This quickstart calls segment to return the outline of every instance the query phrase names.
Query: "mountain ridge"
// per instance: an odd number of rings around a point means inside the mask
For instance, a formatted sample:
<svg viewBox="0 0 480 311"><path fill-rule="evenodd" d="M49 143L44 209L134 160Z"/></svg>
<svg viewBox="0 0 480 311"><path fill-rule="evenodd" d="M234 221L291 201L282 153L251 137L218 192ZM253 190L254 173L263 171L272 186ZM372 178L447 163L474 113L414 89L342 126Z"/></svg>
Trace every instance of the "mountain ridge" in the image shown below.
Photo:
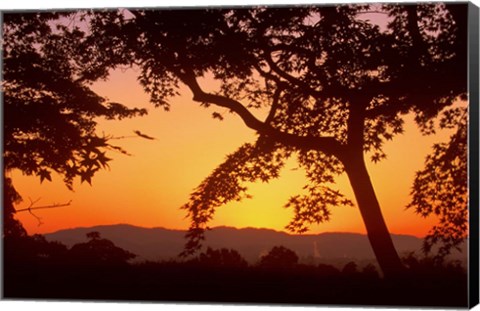
<svg viewBox="0 0 480 311"><path fill-rule="evenodd" d="M281 245L295 251L302 262L316 263L320 262L329 263L335 262L344 264L349 261L375 261L375 257L366 235L357 233L343 232L325 232L317 234L307 234L297 235L266 228L237 228L225 226L219 226L205 232L204 247L219 248L229 248L237 250L249 263L256 263L260 257L268 252L272 247ZM98 231L102 237L110 240L120 247L137 255L137 261L175 260L182 251L186 241L184 237L187 230L171 229L160 227L147 228L128 224L118 224L114 225L102 225L58 230L44 235L48 241L58 241L70 247L75 244L87 241L86 233L93 231ZM412 252L421 253L422 239L409 235L400 235L392 234L392 239L400 255L406 255ZM464 257L466 253L459 253L460 257Z"/></svg>
<svg viewBox="0 0 480 311"><path fill-rule="evenodd" d="M243 227L239 228L230 226L218 226L211 228L212 230L221 229L246 230L270 231L272 232L289 235L290 236L316 236L323 235L336 234L357 235L366 236L366 234L354 232L342 231L329 231L318 233L311 233L295 234L269 228L247 227ZM159 227L145 227L124 223L119 223L117 224L98 225L87 227L89 226L83 226L61 229L54 231L46 233L42 233L42 235L53 235L60 232L81 229L90 229L108 227L126 227L138 229L145 229L149 230L154 229L181 232L186 234L187 230L179 229L175 229L158 226ZM408 234L402 234L394 233L391 235L396 236L413 237L419 239L423 238L414 235Z"/></svg>

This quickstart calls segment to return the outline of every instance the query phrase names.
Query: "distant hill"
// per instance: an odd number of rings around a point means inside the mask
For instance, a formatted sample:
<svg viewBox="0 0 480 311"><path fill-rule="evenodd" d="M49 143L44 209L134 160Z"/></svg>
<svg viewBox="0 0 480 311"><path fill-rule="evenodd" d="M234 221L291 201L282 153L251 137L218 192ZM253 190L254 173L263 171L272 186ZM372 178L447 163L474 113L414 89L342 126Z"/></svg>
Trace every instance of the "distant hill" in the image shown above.
<svg viewBox="0 0 480 311"><path fill-rule="evenodd" d="M254 263L274 246L282 245L296 252L303 262L321 262L333 264L343 264L352 260L359 262L368 262L374 260L374 255L366 235L351 233L330 233L293 235L269 229L216 227L206 233L205 247L220 248L231 248L236 250L249 262ZM137 260L162 260L175 259L182 250L185 243L185 231L160 228L144 228L123 224L61 230L56 232L44 235L48 241L58 241L69 246L86 241L86 233L93 231L99 231L101 236L112 241L118 246L138 255ZM420 253L422 240L416 237L407 235L391 235L397 250L401 256L413 252ZM467 256L465 251L454 256L460 259Z"/></svg>

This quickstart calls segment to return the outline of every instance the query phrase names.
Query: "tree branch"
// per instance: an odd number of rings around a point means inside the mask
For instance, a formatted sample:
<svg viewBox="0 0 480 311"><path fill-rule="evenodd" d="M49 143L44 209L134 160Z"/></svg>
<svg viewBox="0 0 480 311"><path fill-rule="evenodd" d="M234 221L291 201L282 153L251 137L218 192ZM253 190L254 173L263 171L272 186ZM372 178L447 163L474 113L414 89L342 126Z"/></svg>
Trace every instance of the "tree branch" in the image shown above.
<svg viewBox="0 0 480 311"><path fill-rule="evenodd" d="M263 70L258 64L254 63L253 66L261 76L265 78L266 80L270 80L275 82L278 85L286 84L286 82L284 82L277 76L271 73L271 67L269 72Z"/></svg>
<svg viewBox="0 0 480 311"><path fill-rule="evenodd" d="M322 95L322 92L312 89L308 84L297 78L291 75L280 69L276 63L275 63L271 57L271 56L268 51L266 54L265 52L265 59L272 70L282 78L289 82L290 83L300 88L305 92L310 95L314 97L318 97Z"/></svg>
<svg viewBox="0 0 480 311"><path fill-rule="evenodd" d="M39 227L42 223L41 218L33 213L33 210L44 209L55 208L68 206L72 203L71 199L69 202L65 203L59 203L61 204L55 203L50 205L40 206L35 207L34 205L41 199L39 198L34 201L30 198L29 197L30 203L30 205L26 208L15 210L15 213L27 211L34 217L37 219Z"/></svg>
<svg viewBox="0 0 480 311"><path fill-rule="evenodd" d="M409 109L408 105L394 97L387 94L388 98L388 104L383 104L374 108L366 109L365 114L365 119L375 119L381 116L394 116L400 113L404 114L408 113L410 109Z"/></svg>
<svg viewBox="0 0 480 311"><path fill-rule="evenodd" d="M427 54L428 52L427 48L423 40L419 29L418 22L418 18L417 5L405 5L405 9L407 13L407 28L409 33L412 38L413 47L413 51L415 59L417 65L419 65L420 57Z"/></svg>
<svg viewBox="0 0 480 311"><path fill-rule="evenodd" d="M280 96L283 90L283 88L279 86L275 91L273 95L272 107L271 108L268 115L265 120L264 123L268 125L269 125L275 116L275 114L277 110L278 109Z"/></svg>
<svg viewBox="0 0 480 311"><path fill-rule="evenodd" d="M250 128L256 131L260 134L286 145L305 150L318 150L330 155L338 157L344 152L344 146L333 137L318 137L300 136L279 131L268 124L259 120L244 106L239 102L233 99L219 95L207 93L202 90L192 70L183 70L178 75L182 82L189 87L193 94L193 100L199 102L212 104L229 109L241 117L244 123Z"/></svg>
<svg viewBox="0 0 480 311"><path fill-rule="evenodd" d="M291 44L279 43L275 43L277 44L269 44L268 46L268 50L269 52L282 51L286 51L300 54L302 53L306 55L309 54L311 58L313 53L311 50L293 45ZM264 45L266 45L265 42Z"/></svg>
<svg viewBox="0 0 480 311"><path fill-rule="evenodd" d="M55 208L68 206L70 205L72 201L70 200L69 202L65 203L55 203L51 205L40 206L36 207L31 206L27 208L21 209L16 210L16 212L20 212L27 211L31 212L31 210L46 209L51 208ZM38 201L38 200L36 201L32 203L34 203Z"/></svg>

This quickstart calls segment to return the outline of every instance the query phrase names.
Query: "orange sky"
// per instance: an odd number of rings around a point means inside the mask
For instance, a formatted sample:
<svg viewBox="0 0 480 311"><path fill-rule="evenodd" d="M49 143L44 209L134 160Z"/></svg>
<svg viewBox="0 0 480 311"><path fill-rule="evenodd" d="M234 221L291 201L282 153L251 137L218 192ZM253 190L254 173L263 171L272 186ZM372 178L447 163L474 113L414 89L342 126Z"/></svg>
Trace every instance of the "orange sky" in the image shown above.
<svg viewBox="0 0 480 311"><path fill-rule="evenodd" d="M246 127L238 117L218 108L204 109L191 100L191 93L183 88L182 96L173 99L171 112L153 108L138 83L132 70L124 72L118 70L108 80L94 85L96 91L112 100L132 106L149 108L149 116L129 120L101 122L99 130L115 136L131 136L136 129L157 139L153 141L141 139L124 139L115 141L134 155L128 156L111 152L110 170L101 171L94 177L92 185L75 183L75 192L68 191L59 176L54 176L53 181L40 184L39 178L22 176L20 172L11 172L16 189L25 199L16 208L28 207L30 200L40 199L37 206L72 201L71 206L35 211L44 224L39 225L37 220L27 212L19 213L18 217L30 233L46 233L65 228L106 224L127 223L140 226L186 229L189 224L185 211L178 209L186 202L191 191L230 153L245 142L253 142L255 138L254 132ZM410 210L405 210L415 171L421 169L432 143L447 139L448 133L427 137L421 136L410 118L406 124L406 132L385 145L387 159L378 164L367 164L390 232L424 236L434 223L434 219L422 219ZM291 210L282 208L290 196L301 192L304 180L301 170L296 170L295 160L291 160L282 172L282 177L267 184L253 184L248 187L255 198L238 203L227 204L219 209L210 226L261 227L282 230L288 223L293 214ZM311 234L330 231L366 232L357 207L338 207L332 209L331 222L312 226ZM346 176L341 176L337 182L340 189L354 201L353 195ZM210 117L213 110L222 113L226 120L219 121Z"/></svg>

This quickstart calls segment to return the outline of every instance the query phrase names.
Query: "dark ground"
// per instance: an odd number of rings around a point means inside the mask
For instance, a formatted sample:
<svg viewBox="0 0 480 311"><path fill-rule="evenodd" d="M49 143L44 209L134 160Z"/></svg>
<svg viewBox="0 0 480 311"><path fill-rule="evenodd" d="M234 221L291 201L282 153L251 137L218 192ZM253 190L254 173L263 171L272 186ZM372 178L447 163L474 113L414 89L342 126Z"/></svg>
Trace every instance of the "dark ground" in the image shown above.
<svg viewBox="0 0 480 311"><path fill-rule="evenodd" d="M332 271L316 267L300 266L286 270L264 269L258 267L236 268L224 268L202 267L184 263L158 263L118 266L96 266L53 263L6 264L4 274L4 298L62 299L75 300L173 301L206 302L310 304L368 305L437 306L465 307L467 300L467 284L466 275L461 273L447 273L443 275L423 275L395 281L387 281L366 273L359 272L349 273L341 272L332 267Z"/></svg>
<svg viewBox="0 0 480 311"><path fill-rule="evenodd" d="M281 263L249 265L237 258L229 262L228 256L215 261L215 251L210 257L182 262L150 262L139 264L129 264L117 254L108 258L102 252L89 259L76 253L72 258L73 249L69 250L58 245L46 244L51 249L47 252L32 252L32 246L17 243L4 243L4 299L86 300L121 301L253 303L280 304L400 306L445 307L467 307L467 274L461 266L454 263L438 265L428 260L410 257L405 260L407 268L404 277L394 280L382 279L372 265L361 269L354 263L349 263L342 270L329 265L308 266L299 264L294 261ZM99 238L91 241L105 241Z"/></svg>

